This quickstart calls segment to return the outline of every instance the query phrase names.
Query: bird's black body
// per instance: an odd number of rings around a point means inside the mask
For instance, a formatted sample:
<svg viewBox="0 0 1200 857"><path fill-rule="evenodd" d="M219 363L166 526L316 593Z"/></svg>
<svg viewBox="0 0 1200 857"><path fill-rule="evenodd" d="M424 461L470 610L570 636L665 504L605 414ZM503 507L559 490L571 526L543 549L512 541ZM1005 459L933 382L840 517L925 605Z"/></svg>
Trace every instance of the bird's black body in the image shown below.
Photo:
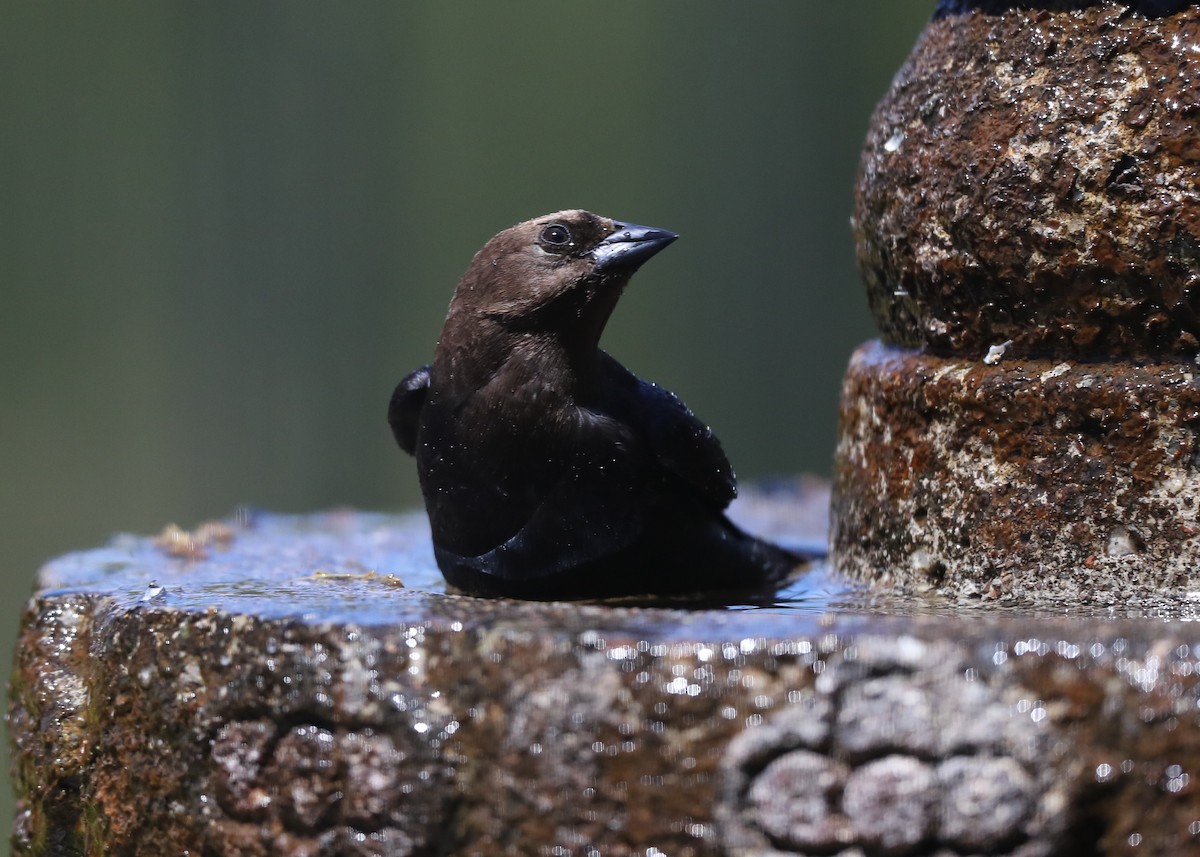
<svg viewBox="0 0 1200 857"><path fill-rule="evenodd" d="M437 562L449 584L471 594L539 599L764 592L779 584L802 560L786 550L744 534L722 512L736 494L735 477L716 437L672 393L637 378L596 346L599 336L626 282L639 265L676 238L669 232L614 222L583 211L567 211L523 223L496 236L477 254L455 293L432 364L411 374L395 389L388 417L399 446L414 455L431 523Z"/></svg>

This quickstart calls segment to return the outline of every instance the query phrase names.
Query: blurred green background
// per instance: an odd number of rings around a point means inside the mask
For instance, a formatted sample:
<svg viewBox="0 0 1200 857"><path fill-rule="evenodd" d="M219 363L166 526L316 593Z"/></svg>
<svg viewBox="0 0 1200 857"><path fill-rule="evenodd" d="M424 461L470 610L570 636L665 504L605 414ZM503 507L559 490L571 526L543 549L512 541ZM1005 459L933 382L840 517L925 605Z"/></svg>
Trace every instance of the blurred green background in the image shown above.
<svg viewBox="0 0 1200 857"><path fill-rule="evenodd" d="M871 111L932 11L933 0L723 3L707 0L614 3L5 3L0 18L0 543L3 547L1 634L9 642L39 563L57 554L102 543L114 531L156 532L168 521L190 526L246 503L275 510L306 510L337 505L400 509L420 502L413 464L394 447L383 416L392 387L407 371L428 360L456 280L483 241L515 221L574 206L679 232L683 239L639 273L614 316L603 345L635 372L673 389L716 429L743 481L776 473L830 470L840 374L853 347L873 333L854 265L849 220L859 150ZM0 819L12 812L5 789Z"/></svg>

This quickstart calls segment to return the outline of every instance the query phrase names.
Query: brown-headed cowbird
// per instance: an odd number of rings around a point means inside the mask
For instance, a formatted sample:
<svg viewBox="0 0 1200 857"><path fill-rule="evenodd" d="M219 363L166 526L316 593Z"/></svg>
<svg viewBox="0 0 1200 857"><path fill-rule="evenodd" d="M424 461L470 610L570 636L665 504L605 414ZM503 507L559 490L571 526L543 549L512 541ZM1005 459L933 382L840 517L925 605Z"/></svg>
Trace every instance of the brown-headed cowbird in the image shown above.
<svg viewBox="0 0 1200 857"><path fill-rule="evenodd" d="M410 374L396 389L389 406L389 422L399 446L416 457L438 564L449 584L470 594L545 600L620 596L764 593L779 585L802 561L799 556L742 532L722 514L736 493L734 474L717 438L675 395L632 374L598 347L599 338L626 284L638 267L677 238L676 234L574 210L538 217L497 234L476 254L453 296L432 364Z"/></svg>

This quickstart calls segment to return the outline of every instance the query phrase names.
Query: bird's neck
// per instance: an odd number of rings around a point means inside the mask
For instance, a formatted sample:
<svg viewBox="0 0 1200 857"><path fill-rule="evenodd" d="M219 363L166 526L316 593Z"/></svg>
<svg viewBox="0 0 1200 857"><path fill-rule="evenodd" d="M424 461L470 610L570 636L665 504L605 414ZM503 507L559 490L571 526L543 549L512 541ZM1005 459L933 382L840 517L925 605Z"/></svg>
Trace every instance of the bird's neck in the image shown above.
<svg viewBox="0 0 1200 857"><path fill-rule="evenodd" d="M564 401L581 398L595 379L599 364L598 329L593 335L581 336L578 330L567 332L553 331L513 330L491 319L473 319L461 335L443 336L435 352L434 373L434 388L450 398L463 399L485 389L493 395L519 398L533 387Z"/></svg>

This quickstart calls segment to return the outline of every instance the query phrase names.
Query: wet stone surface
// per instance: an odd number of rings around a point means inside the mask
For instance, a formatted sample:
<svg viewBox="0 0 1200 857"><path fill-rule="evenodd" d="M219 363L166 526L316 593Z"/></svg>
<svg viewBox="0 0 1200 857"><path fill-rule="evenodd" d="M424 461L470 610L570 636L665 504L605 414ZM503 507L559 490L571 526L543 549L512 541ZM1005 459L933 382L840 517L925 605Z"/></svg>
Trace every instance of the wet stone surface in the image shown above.
<svg viewBox="0 0 1200 857"><path fill-rule="evenodd" d="M1071 804L1071 779L1054 747L1055 734L1032 719L1012 716L1027 689L1004 685L993 667L965 657L958 647L934 641L865 635L856 643L854 659L832 661L813 685L759 729L736 736L723 760L724 792L718 811L730 845L746 854L772 849L823 855L853 848L849 853L920 854L1052 854L1067 841L1068 816L1058 810Z"/></svg>
<svg viewBox="0 0 1200 857"><path fill-rule="evenodd" d="M18 805L16 854L389 855L954 855L1121 854L1135 837L1148 854L1200 854L1200 806L1192 781L1200 767L1200 654L1191 625L1130 609L1122 619L940 607L936 601L875 593L821 569L779 604L719 611L488 601L445 595L424 571L429 537L421 517L347 513L299 517L243 516L200 538L180 531L160 540L129 538L49 564L24 618L14 673L10 722ZM740 513L747 526L802 541L819 539L827 491L809 482L751 497Z"/></svg>
<svg viewBox="0 0 1200 857"><path fill-rule="evenodd" d="M927 347L940 354L982 358L992 346L1008 343L1010 354L1092 358L1151 357L1192 358L1200 349L1196 293L1200 285L1200 76L1200 7L1193 3L989 2L944 2L876 110L862 156L854 217L859 261L874 315L886 339L898 344Z"/></svg>

